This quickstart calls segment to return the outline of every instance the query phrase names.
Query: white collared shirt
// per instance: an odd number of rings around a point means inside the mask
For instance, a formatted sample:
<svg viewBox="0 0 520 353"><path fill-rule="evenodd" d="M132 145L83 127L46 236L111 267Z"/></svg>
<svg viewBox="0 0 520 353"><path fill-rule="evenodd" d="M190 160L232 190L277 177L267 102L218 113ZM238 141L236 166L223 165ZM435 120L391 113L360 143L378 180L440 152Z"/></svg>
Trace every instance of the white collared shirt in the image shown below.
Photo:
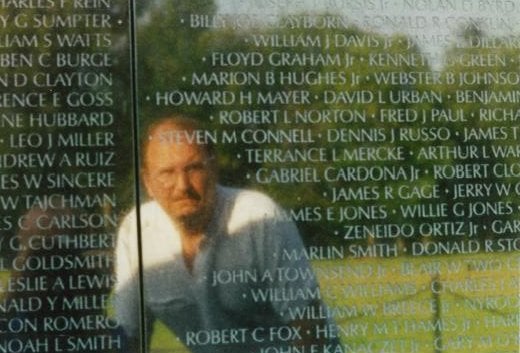
<svg viewBox="0 0 520 353"><path fill-rule="evenodd" d="M180 236L174 224L157 202L153 201L141 206L144 303L148 323L159 319L187 344L188 334L202 330L253 329L259 327L274 327L288 324L291 320L287 310L307 306L312 300L304 296L288 300L286 296L296 293L319 293L319 288L306 258L290 258L284 251L304 250L296 227L281 208L266 196L258 192L218 186L215 213L207 231L206 238L194 261L192 274L188 270L183 260ZM138 254L136 224L136 213L134 209L123 221L118 234L115 300L117 318L130 336L138 335L139 322L137 309L139 305L138 287ZM241 351L259 343L247 341L240 345L197 346L189 347L193 352L218 352L217 347L223 352ZM292 276L283 276L284 271L290 271ZM268 299L262 299L260 294L267 294Z"/></svg>

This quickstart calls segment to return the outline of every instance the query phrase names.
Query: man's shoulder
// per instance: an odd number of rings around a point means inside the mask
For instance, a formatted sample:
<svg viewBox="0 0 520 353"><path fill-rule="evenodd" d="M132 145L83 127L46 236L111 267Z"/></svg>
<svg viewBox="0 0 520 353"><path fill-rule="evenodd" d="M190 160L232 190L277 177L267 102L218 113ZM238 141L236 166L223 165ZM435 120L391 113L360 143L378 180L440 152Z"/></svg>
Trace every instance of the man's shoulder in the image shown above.
<svg viewBox="0 0 520 353"><path fill-rule="evenodd" d="M139 214L140 223L142 228L155 224L161 224L161 222L170 220L166 214L157 202L152 200L153 201L148 201L140 205L138 211L137 207L133 207L126 215L123 220L122 224L133 225L137 225L137 218Z"/></svg>
<svg viewBox="0 0 520 353"><path fill-rule="evenodd" d="M252 208L257 210L270 211L277 211L280 207L268 196L262 192L250 189L235 188L229 187L219 186L219 192L223 197L227 205L233 205L236 209L237 207Z"/></svg>
<svg viewBox="0 0 520 353"><path fill-rule="evenodd" d="M220 187L218 191L221 197L222 204L217 207L221 208L217 211L223 215L227 214L227 218L228 226L232 228L242 226L245 224L254 224L258 222L264 222L285 219L286 215L282 208L272 199L264 193L255 190L224 187Z"/></svg>
<svg viewBox="0 0 520 353"><path fill-rule="evenodd" d="M155 215L159 209L159 212L161 209L159 205L156 201L152 200L143 203L139 205L139 213L141 217ZM136 218L138 213L137 207L135 206L126 214L125 218Z"/></svg>

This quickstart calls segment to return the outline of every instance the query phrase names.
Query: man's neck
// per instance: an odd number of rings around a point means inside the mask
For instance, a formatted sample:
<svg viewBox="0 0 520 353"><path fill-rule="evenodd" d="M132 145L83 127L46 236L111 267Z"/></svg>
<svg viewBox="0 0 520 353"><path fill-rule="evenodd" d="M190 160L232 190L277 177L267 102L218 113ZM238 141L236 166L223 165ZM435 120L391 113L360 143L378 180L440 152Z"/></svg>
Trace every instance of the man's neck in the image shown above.
<svg viewBox="0 0 520 353"><path fill-rule="evenodd" d="M205 237L204 233L198 232L200 233L189 233L189 234L181 232L181 237L182 251L184 262L186 266L190 273L192 273L194 265L195 259L199 252L201 244Z"/></svg>
<svg viewBox="0 0 520 353"><path fill-rule="evenodd" d="M200 246L203 240L206 236L206 231L209 221L209 217L204 217L201 216L197 217L187 218L176 222L180 234L183 256L185 264L189 271L192 272L193 270L195 259L200 250Z"/></svg>

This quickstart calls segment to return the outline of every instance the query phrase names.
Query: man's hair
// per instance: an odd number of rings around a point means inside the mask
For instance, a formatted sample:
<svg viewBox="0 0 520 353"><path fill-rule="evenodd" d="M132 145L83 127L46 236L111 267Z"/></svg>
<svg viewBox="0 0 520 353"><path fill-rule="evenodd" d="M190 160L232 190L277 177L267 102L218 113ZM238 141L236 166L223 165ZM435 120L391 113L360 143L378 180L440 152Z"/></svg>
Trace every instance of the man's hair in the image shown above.
<svg viewBox="0 0 520 353"><path fill-rule="evenodd" d="M202 131L206 130L199 121L190 117L185 115L176 114L155 120L147 126L145 134L141 136L140 150L141 164L141 168L144 170L146 166L147 153L152 137L158 129L167 124L172 126L171 130L180 131ZM197 145L205 152L208 159L214 159L216 153L214 144L209 139L206 143Z"/></svg>

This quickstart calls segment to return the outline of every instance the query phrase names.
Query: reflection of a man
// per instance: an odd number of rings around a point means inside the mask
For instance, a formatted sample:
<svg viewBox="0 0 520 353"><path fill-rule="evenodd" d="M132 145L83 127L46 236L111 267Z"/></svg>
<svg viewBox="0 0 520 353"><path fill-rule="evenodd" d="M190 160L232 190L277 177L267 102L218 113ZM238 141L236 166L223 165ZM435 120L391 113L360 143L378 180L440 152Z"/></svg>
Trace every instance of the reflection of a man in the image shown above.
<svg viewBox="0 0 520 353"><path fill-rule="evenodd" d="M309 336L315 336L294 316L295 310L303 310L319 302L319 289L308 263L304 258L294 259L284 255L284 249L304 250L295 225L271 199L258 192L223 187L217 184L215 155L210 145L191 142L200 130L194 121L182 118L170 118L161 120L152 126L143 147L143 180L148 194L153 200L140 207L144 275L144 301L148 330L155 320L160 320L170 329L194 352L250 352L261 347L296 345L309 341ZM136 287L138 268L138 251L136 241L136 212L132 211L120 227L117 251L117 269L116 308L119 319L131 337L139 336L137 312L138 300Z"/></svg>

